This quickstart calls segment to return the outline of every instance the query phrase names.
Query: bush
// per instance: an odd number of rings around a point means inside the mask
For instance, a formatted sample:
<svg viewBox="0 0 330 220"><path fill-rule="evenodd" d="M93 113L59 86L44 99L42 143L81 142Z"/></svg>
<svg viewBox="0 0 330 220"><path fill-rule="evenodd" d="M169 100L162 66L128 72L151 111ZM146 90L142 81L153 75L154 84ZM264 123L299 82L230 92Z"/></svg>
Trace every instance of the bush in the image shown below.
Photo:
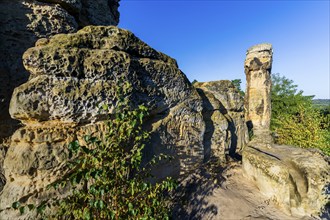
<svg viewBox="0 0 330 220"><path fill-rule="evenodd" d="M277 126L275 130L278 136L277 143L297 146L305 148L318 148L322 150L326 154L330 155L330 145L329 147L330 139L329 124L326 123L326 118L317 110L310 107L307 108L300 106L297 113L293 115L283 114L278 118L273 120L276 122Z"/></svg>
<svg viewBox="0 0 330 220"><path fill-rule="evenodd" d="M319 110L313 107L312 102L313 96L304 96L302 91L297 91L297 85L294 85L292 80L287 79L286 77L282 77L278 74L272 74L272 94L271 92L272 109L271 128L277 137L275 141L279 144L284 144L297 146L307 148L318 148L330 156L330 134L329 115L323 113Z"/></svg>

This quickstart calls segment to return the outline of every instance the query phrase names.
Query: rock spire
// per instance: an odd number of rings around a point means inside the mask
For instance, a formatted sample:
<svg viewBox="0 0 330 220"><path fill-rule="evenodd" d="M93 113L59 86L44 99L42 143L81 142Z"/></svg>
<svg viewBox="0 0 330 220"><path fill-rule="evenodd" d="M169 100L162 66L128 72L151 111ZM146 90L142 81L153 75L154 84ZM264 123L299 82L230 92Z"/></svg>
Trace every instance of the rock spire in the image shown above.
<svg viewBox="0 0 330 220"><path fill-rule="evenodd" d="M271 77L272 57L273 53L271 44L259 44L248 48L244 66L246 77L247 85L245 101L246 113L246 118L248 123L252 126L253 130L253 134L256 139L261 139L265 142L271 142L270 130L271 108Z"/></svg>

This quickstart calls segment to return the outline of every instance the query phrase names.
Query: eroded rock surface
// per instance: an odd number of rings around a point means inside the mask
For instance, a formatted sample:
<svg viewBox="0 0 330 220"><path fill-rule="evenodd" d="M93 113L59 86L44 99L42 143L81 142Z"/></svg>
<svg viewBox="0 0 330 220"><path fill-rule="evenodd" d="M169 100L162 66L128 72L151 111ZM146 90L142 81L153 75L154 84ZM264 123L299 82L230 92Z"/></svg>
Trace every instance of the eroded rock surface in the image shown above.
<svg viewBox="0 0 330 220"><path fill-rule="evenodd" d="M220 158L223 162L225 155L236 156L235 154L241 151L248 141L248 130L245 122L244 113L244 102L241 96L233 84L228 80L222 80L220 81L215 81L202 83L198 82L194 84L203 100L203 115L206 127L203 143L206 157L210 157L214 156Z"/></svg>
<svg viewBox="0 0 330 220"><path fill-rule="evenodd" d="M296 216L301 216L305 215L314 216L319 216L321 208L330 201L330 195L329 191L330 183L330 163L325 160L325 156L315 150L309 150L290 146L276 145L270 148L250 145L243 151L243 167L248 178L253 179L256 183L261 192L269 198L275 201L286 210L287 213Z"/></svg>
<svg viewBox="0 0 330 220"><path fill-rule="evenodd" d="M31 72L29 81L16 88L11 101L10 110L12 117L24 123L25 127L18 129L11 138L10 146L5 157L3 169L7 182L0 195L1 200L0 207L1 212L6 219L19 218L17 211L9 209L13 201L19 201L36 203L47 196L51 196L50 192L44 191L45 186L56 179L65 172L64 167L66 159L66 147L69 142L77 138L81 140L84 134L92 133L101 134L103 130L99 127L107 114L100 111L99 106L107 104L111 112L116 106L117 100L115 93L117 87L122 85L119 81L131 84L131 90L126 95L133 107L143 103L149 108L150 114L146 122L146 128L152 132L150 142L145 151L145 160L160 153L167 153L175 157L171 163L162 164L154 170L159 178L171 175L176 177L192 171L202 163L204 159L203 136L205 128L202 113L202 99L183 73L178 68L175 60L151 48L128 31L120 29L114 26L88 26L73 34L63 34L37 41L36 46L26 51L23 57L24 66Z"/></svg>
<svg viewBox="0 0 330 220"><path fill-rule="evenodd" d="M270 135L271 101L271 78L272 56L273 55L272 46L269 44L260 44L252 47L248 49L244 65L245 69L246 79L247 83L246 88L245 101L246 115L246 119L253 127L253 133L255 142L264 143L271 143L272 139Z"/></svg>
<svg viewBox="0 0 330 220"><path fill-rule="evenodd" d="M255 181L255 183L263 194L277 203L290 215L297 216L318 216L322 207L329 202L330 172L330 165L322 154L315 151L289 146L274 145L270 132L271 104L271 76L272 54L272 46L269 44L259 44L248 49L245 64L245 69L247 84L245 103L247 120L251 125L253 132L252 140L248 144L243 153L243 168L248 178Z"/></svg>
<svg viewBox="0 0 330 220"><path fill-rule="evenodd" d="M117 25L119 21L118 0L27 0L1 0L0 5L0 61L0 144L3 140L3 138L11 135L18 125L17 121L10 118L9 111L9 104L14 88L20 85L28 80L29 74L23 67L22 62L22 54L29 48L33 46L37 39L48 37L61 33L71 33L75 32L80 28L87 25Z"/></svg>

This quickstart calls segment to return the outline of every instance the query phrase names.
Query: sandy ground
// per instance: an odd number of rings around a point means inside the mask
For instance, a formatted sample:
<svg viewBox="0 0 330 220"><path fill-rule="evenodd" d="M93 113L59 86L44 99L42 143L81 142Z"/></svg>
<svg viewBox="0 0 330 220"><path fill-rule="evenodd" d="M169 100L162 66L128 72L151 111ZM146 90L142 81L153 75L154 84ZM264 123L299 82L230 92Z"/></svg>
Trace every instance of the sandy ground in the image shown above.
<svg viewBox="0 0 330 220"><path fill-rule="evenodd" d="M242 168L239 163L232 163L226 170L219 166L207 167L187 177L184 181L184 185L180 189L180 194L175 198L176 204L173 219L193 219L200 220L204 219L229 220L267 219L272 220L286 220L301 219L305 220L320 219L306 216L292 216L271 199L261 194L253 182L244 176Z"/></svg>

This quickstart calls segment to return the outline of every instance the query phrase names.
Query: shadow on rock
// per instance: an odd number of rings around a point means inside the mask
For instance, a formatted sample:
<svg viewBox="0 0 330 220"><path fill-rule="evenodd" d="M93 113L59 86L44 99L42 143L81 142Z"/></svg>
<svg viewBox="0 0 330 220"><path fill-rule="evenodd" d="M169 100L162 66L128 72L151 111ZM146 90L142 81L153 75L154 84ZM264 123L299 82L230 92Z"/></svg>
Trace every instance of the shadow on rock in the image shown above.
<svg viewBox="0 0 330 220"><path fill-rule="evenodd" d="M221 173L225 170L224 167L218 164L211 159L209 163L207 163L199 170L194 174L187 177L178 188L174 196L172 219L189 220L209 219L217 215L219 210L216 205L208 201L206 198L212 195L215 189L220 187L225 180Z"/></svg>

